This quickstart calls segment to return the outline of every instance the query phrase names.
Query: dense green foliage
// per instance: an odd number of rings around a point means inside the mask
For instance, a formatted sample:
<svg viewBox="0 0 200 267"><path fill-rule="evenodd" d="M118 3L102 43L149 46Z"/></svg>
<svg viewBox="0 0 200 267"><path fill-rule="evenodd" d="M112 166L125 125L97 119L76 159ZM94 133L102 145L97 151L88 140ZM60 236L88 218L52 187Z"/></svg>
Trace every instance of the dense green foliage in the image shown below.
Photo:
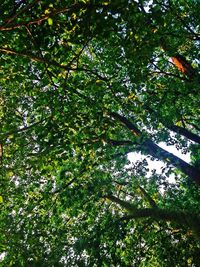
<svg viewBox="0 0 200 267"><path fill-rule="evenodd" d="M74 1L50 0L6 0L0 2L0 50L1 54L0 91L0 171L1 183L0 202L1 208L0 233L0 242L1 266L97 266L180 267L189 266L198 267L200 263L200 147L199 127L198 123L200 87L199 65L200 17L200 2L193 0L154 0L150 1L116 0L112 1L78 0ZM191 162L188 163L158 146L160 142L174 146L184 154L190 153ZM159 161L164 163L160 170L152 169L152 161ZM136 160L131 165L127 157L129 152L135 152ZM170 182L172 177L176 182Z"/></svg>

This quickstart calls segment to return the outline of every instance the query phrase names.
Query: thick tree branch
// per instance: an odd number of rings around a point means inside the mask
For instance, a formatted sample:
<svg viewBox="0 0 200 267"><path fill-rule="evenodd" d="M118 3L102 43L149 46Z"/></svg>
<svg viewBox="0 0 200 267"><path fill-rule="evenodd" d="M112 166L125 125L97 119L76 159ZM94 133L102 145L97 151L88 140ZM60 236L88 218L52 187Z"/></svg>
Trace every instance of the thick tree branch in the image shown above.
<svg viewBox="0 0 200 267"><path fill-rule="evenodd" d="M185 57L177 53L173 58L172 56L172 60L174 64L177 68L178 70L184 74L190 79L192 79L197 76L197 74L195 70L192 66L186 59Z"/></svg>
<svg viewBox="0 0 200 267"><path fill-rule="evenodd" d="M134 219L151 218L151 219L167 221L174 222L178 224L183 226L188 227L198 236L200 235L200 218L198 214L189 213L189 212L173 210L165 209L161 209L157 207L153 208L142 208L138 209L137 207L130 203L126 201L124 201L112 195L106 196L106 198L110 200L114 203L118 204L123 208L130 213L126 216L122 218L125 219Z"/></svg>
<svg viewBox="0 0 200 267"><path fill-rule="evenodd" d="M132 123L123 116L115 112L111 112L110 115L114 118L122 122L135 136L139 136L141 135L141 131Z"/></svg>
<svg viewBox="0 0 200 267"><path fill-rule="evenodd" d="M179 169L184 173L193 181L198 185L200 185L200 171L196 168L192 166L178 157L171 153L163 149L149 139L148 138L141 146L141 150L144 148L148 154L152 155L154 157L159 159L163 161L169 162L171 164L175 167Z"/></svg>
<svg viewBox="0 0 200 267"><path fill-rule="evenodd" d="M157 208L157 204L156 203L152 198L146 191L143 187L139 186L139 188L144 197L149 203L152 208Z"/></svg>
<svg viewBox="0 0 200 267"><path fill-rule="evenodd" d="M160 147L156 144L150 139L146 138L143 142L142 139L138 141L138 146L137 146L140 151L144 152L160 160L167 162L171 164L175 167L179 169L184 173L193 181L197 184L200 185L200 170L197 169L173 154L167 151ZM111 116L121 121L132 133L138 137L142 137L142 132L126 118L123 116L118 114L118 113L112 112L114 113L110 113Z"/></svg>
<svg viewBox="0 0 200 267"><path fill-rule="evenodd" d="M189 139L190 140L200 144L200 136L197 136L199 135L193 133L185 128L175 125L170 125L172 126L168 126L166 127L173 131Z"/></svg>
<svg viewBox="0 0 200 267"><path fill-rule="evenodd" d="M119 198L112 195L108 195L107 197L106 195L106 198L117 204L119 204L119 205L130 213L136 210L137 209L134 205L129 203L129 202L124 201L120 199Z"/></svg>
<svg viewBox="0 0 200 267"><path fill-rule="evenodd" d="M187 129L185 128L185 124L184 127L178 126L174 124L170 124L166 123L164 118L161 117L161 115L156 113L153 109L146 105L145 104L145 109L151 114L152 114L157 117L162 124L167 128L172 131L177 133L178 134L183 136L190 140L200 144L200 136L197 136L199 135L193 133ZM182 124L184 124L184 120L183 122L182 120Z"/></svg>
<svg viewBox="0 0 200 267"><path fill-rule="evenodd" d="M113 146L128 146L136 144L135 143L131 141L127 140L120 140L106 139L105 141Z"/></svg>
<svg viewBox="0 0 200 267"><path fill-rule="evenodd" d="M196 123L190 122L191 121L186 119L186 121L185 119L186 123L193 127L194 129L200 132L200 127L195 124Z"/></svg>

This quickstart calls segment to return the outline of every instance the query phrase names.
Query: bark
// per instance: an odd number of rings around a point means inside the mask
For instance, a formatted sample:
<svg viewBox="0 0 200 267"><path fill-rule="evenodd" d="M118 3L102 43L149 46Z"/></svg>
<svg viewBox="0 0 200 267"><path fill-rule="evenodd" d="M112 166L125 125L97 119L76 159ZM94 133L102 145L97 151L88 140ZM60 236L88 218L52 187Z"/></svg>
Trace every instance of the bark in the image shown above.
<svg viewBox="0 0 200 267"><path fill-rule="evenodd" d="M174 64L177 68L178 70L184 74L190 79L192 80L196 75L197 77L196 73L197 74L195 70L192 66L186 59L185 57L179 54L176 54L173 58L172 56L172 60Z"/></svg>
<svg viewBox="0 0 200 267"><path fill-rule="evenodd" d="M173 125L169 126L167 128L185 137L190 140L200 144L200 136L198 136L198 135L191 132L185 128L179 126Z"/></svg>
<svg viewBox="0 0 200 267"><path fill-rule="evenodd" d="M146 191L143 187L139 186L139 188L141 192L144 197L149 203L152 208L157 208L157 204L156 203L152 198Z"/></svg>
<svg viewBox="0 0 200 267"><path fill-rule="evenodd" d="M129 215L124 218L127 219L132 219L151 218L156 220L160 220L173 222L183 226L189 227L194 233L196 236L200 236L200 217L196 214L189 213L184 211L180 211L168 209L163 209L155 207L153 208L144 208L138 209L137 207L130 203L122 200L112 195L108 195L110 196L106 196L106 198L117 204L118 204L123 208L128 211Z"/></svg>
<svg viewBox="0 0 200 267"><path fill-rule="evenodd" d="M105 141L113 146L125 146L125 145L129 146L135 144L131 141L127 140L118 140L109 139L105 140Z"/></svg>
<svg viewBox="0 0 200 267"><path fill-rule="evenodd" d="M173 154L163 149L150 140L146 140L143 144L145 147L146 152L147 152L152 156L160 160L168 162L174 166L175 167L179 169L184 173L193 181L197 184L200 185L200 171L196 168L186 162Z"/></svg>
<svg viewBox="0 0 200 267"><path fill-rule="evenodd" d="M169 163L180 170L184 173L193 181L198 185L200 185L200 170L189 164L178 157L167 151L163 149L156 144L150 139L147 139L142 142L142 138L141 139L138 148L142 151L143 151L158 159ZM142 135L141 131L127 119L121 115L120 115L116 113L111 113L111 116L121 121L132 133L138 137L142 137Z"/></svg>
<svg viewBox="0 0 200 267"><path fill-rule="evenodd" d="M119 120L125 125L126 125L129 130L131 130L131 131L135 136L139 136L141 135L141 131L127 119L123 116L115 112L113 112L109 114L114 118Z"/></svg>
<svg viewBox="0 0 200 267"><path fill-rule="evenodd" d="M151 115L152 113L154 117L155 115L159 121L160 122L167 128L172 131L177 133L178 134L183 136L188 139L192 141L200 144L200 136L196 134L193 133L187 129L173 124L169 124L165 123L164 118L161 118L160 120L160 115L156 113L153 109L147 106L145 106L145 108ZM198 130L193 124L192 126L197 130Z"/></svg>

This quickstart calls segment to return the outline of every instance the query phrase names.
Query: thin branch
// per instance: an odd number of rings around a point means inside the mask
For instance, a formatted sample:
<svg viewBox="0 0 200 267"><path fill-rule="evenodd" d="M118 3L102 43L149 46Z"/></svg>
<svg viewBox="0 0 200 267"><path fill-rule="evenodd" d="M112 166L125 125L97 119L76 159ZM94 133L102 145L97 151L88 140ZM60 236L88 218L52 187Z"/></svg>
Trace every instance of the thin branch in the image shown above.
<svg viewBox="0 0 200 267"><path fill-rule="evenodd" d="M99 74L94 70L88 69L84 67L70 67L68 63L68 65L62 64L59 63L54 60L48 60L43 57L39 57L34 55L30 53L24 52L18 52L14 50L2 47L0 47L0 51L4 53L13 55L20 56L27 58L33 61L42 63L53 66L69 71L81 71L90 73L96 76L100 79L105 81L109 81L108 80L107 78L102 76Z"/></svg>
<svg viewBox="0 0 200 267"><path fill-rule="evenodd" d="M27 22L26 21L9 26L0 26L0 31L8 31L16 29L21 27L28 26L34 24L40 24L44 21L51 17L53 17L59 14L68 12L72 9L76 10L78 8L82 8L84 6L88 6L86 5L74 4L69 7L58 9L53 11L48 14L41 14L41 17Z"/></svg>
<svg viewBox="0 0 200 267"><path fill-rule="evenodd" d="M12 130L8 132L4 133L0 133L1 138L2 136L6 137L13 134L17 134L21 132L28 131L30 129L43 122L47 119L46 118L44 119L43 119L28 126L18 129Z"/></svg>
<svg viewBox="0 0 200 267"><path fill-rule="evenodd" d="M57 62L53 60L50 60L50 61L44 58L38 57L32 54L24 52L18 52L14 50L5 48L4 47L0 47L0 51L4 53L13 55L20 56L24 57L36 62L45 63L49 65L51 65L67 70L71 70L73 69L68 67L68 66L61 64L60 64Z"/></svg>
<svg viewBox="0 0 200 267"><path fill-rule="evenodd" d="M85 4L81 3L75 3L68 7L57 9L53 11L48 14L41 14L41 17L28 21L29 22L25 21L12 25L8 26L0 26L0 31L8 31L27 26L31 25L36 24L40 25L43 21L47 20L51 17L53 17L62 13L65 13L71 11L75 12L76 11L85 8L89 8L94 7L99 8L104 7L105 9L105 5L103 4L99 4L93 5L90 3Z"/></svg>
<svg viewBox="0 0 200 267"><path fill-rule="evenodd" d="M158 68L160 71L152 71L148 74L151 76L153 74L162 74L168 76L174 77L184 81L188 81L188 79L184 77L182 77L178 75L171 73L166 72L161 70Z"/></svg>
<svg viewBox="0 0 200 267"><path fill-rule="evenodd" d="M17 13L10 18L6 20L6 24L5 22L4 27L9 24L22 13L26 12L27 10L31 8L37 3L41 1L42 0L34 0L33 2L27 5L23 8Z"/></svg>
<svg viewBox="0 0 200 267"><path fill-rule="evenodd" d="M40 48L40 47L35 39L35 38L32 33L28 26L25 26L26 29L28 34L31 38L33 41L33 43L36 48L37 50L38 48L39 53L41 58L44 59L44 57ZM52 79L52 75L50 71L48 70L48 66L49 65L45 64L45 69L48 76L52 85L56 88L57 88L57 87L53 81Z"/></svg>
<svg viewBox="0 0 200 267"><path fill-rule="evenodd" d="M3 158L3 144L0 143L0 163L2 166Z"/></svg>

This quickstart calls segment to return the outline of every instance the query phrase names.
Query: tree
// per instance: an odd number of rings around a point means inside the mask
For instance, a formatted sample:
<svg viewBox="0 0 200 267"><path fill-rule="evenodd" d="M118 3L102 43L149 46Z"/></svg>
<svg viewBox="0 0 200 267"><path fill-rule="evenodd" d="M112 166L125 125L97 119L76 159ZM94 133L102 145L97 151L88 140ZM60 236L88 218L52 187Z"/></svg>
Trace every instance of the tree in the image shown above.
<svg viewBox="0 0 200 267"><path fill-rule="evenodd" d="M0 41L1 62L0 113L1 129L0 133L1 187L0 200L2 209L1 216L1 256L3 266L173 266L198 266L200 246L199 239L200 232L199 187L200 182L199 145L200 141L198 121L199 71L198 51L199 33L199 12L200 4L196 1L130 1L126 0L108 1L28 1L15 1L7 0L0 4L1 13L0 28L2 35ZM159 142L176 146L179 151L191 154L191 163L187 162L160 147ZM165 164L160 175L156 170L149 170L148 159L161 161ZM131 165L127 157L129 152L138 152L145 156ZM175 177L176 183L169 182L171 176Z"/></svg>

